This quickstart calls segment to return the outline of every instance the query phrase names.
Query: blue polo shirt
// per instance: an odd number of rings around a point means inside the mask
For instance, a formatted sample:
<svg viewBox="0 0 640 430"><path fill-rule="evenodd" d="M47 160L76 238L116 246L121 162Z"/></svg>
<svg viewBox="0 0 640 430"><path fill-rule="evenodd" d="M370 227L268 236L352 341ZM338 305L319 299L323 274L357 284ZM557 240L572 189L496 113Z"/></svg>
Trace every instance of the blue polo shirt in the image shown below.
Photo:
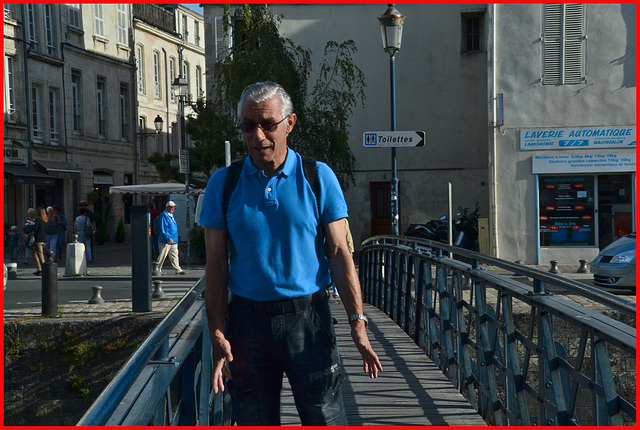
<svg viewBox="0 0 640 430"><path fill-rule="evenodd" d="M317 238L318 218L322 227L338 219L348 217L347 207L342 190L334 173L325 163L317 162L317 169L320 188L320 218L314 193L304 174L301 156L288 148L286 160L281 171L269 178L254 166L249 156L245 161L236 187L230 198L226 220L222 208L222 197L227 168L216 171L208 183L203 201L200 223L205 226L228 231L230 251L229 288L234 294L257 301L268 301L309 295L330 284L329 264L322 245Z"/></svg>

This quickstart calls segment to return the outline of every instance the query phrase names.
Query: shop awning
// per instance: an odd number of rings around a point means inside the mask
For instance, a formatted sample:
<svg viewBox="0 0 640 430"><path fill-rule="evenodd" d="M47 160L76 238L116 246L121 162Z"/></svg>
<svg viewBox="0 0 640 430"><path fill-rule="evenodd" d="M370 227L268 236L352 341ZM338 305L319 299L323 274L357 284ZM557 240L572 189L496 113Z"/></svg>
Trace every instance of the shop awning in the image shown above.
<svg viewBox="0 0 640 430"><path fill-rule="evenodd" d="M124 194L128 193L132 194L149 195L183 194L185 194L185 185L180 183L156 183L152 184L127 185L123 186L113 186L109 188L109 194ZM199 194L205 191L203 189L190 187L189 194Z"/></svg>
<svg viewBox="0 0 640 430"><path fill-rule="evenodd" d="M35 160L35 164L36 163L45 169L50 176L61 178L79 178L81 174L81 170L77 168L66 162L43 160Z"/></svg>
<svg viewBox="0 0 640 430"><path fill-rule="evenodd" d="M55 185L55 178L51 176L23 166L4 164L4 175L13 177L14 184L34 184L47 186L51 186Z"/></svg>

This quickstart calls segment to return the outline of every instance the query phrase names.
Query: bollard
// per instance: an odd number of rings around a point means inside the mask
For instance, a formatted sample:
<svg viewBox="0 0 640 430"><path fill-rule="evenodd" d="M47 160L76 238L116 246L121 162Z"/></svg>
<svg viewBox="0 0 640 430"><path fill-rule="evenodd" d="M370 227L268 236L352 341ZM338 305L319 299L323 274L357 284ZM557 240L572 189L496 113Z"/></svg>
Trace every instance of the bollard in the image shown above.
<svg viewBox="0 0 640 430"><path fill-rule="evenodd" d="M153 268L152 272L152 276L160 276L160 272L159 270L158 263L159 262L156 261L152 262Z"/></svg>
<svg viewBox="0 0 640 430"><path fill-rule="evenodd" d="M578 269L577 268L577 273L588 273L588 270L586 265L587 261L588 260L580 259L579 261L580 265Z"/></svg>
<svg viewBox="0 0 640 430"><path fill-rule="evenodd" d="M87 266L85 250L85 244L77 241L78 234L73 235L74 240L66 245L65 275L66 276L82 276L87 275Z"/></svg>
<svg viewBox="0 0 640 430"><path fill-rule="evenodd" d="M162 285L163 281L159 280L154 280L153 282L154 290L152 296L153 299L161 299L166 298L166 295L162 289Z"/></svg>
<svg viewBox="0 0 640 430"><path fill-rule="evenodd" d="M8 263L6 264L7 270L7 276L9 280L14 280L18 278L17 271L17 263Z"/></svg>
<svg viewBox="0 0 640 430"><path fill-rule="evenodd" d="M59 312L58 309L58 288L57 263L53 261L53 253L50 249L47 253L46 261L42 265L42 316L57 316Z"/></svg>
<svg viewBox="0 0 640 430"><path fill-rule="evenodd" d="M92 287L91 286L93 295L92 296L88 302L90 304L100 304L105 303L105 300L102 298L101 293L103 289L103 287L98 285Z"/></svg>
<svg viewBox="0 0 640 430"><path fill-rule="evenodd" d="M559 273L559 269L557 268L558 262L557 260L550 260L551 268L549 271L550 273L554 273L555 274Z"/></svg>

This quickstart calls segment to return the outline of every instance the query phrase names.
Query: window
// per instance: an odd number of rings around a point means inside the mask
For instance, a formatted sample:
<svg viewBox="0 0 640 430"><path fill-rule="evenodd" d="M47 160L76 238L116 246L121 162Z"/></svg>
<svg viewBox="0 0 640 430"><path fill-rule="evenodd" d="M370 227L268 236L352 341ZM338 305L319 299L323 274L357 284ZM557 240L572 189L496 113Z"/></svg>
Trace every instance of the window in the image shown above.
<svg viewBox="0 0 640 430"><path fill-rule="evenodd" d="M60 137L59 126L59 118L58 113L60 108L59 105L59 89L49 89L49 120L50 140L51 144L55 145L59 144Z"/></svg>
<svg viewBox="0 0 640 430"><path fill-rule="evenodd" d="M224 19L220 16L216 16L214 20L215 32L215 48L216 58L221 60L225 58L229 53L230 43L231 37L225 34L224 23ZM231 26L228 30L231 31Z"/></svg>
<svg viewBox="0 0 640 430"><path fill-rule="evenodd" d="M57 51L56 48L56 36L55 19L53 15L52 5L47 4L44 5L45 17L45 30L46 44L47 54L51 56L55 56Z"/></svg>
<svg viewBox="0 0 640 430"><path fill-rule="evenodd" d="M73 129L76 133L82 130L82 96L81 75L79 71L73 69L72 74L72 103L73 125Z"/></svg>
<svg viewBox="0 0 640 430"><path fill-rule="evenodd" d="M107 125L106 116L106 80L102 77L98 77L97 82L96 100L97 104L97 111L98 133L101 136L106 136Z"/></svg>
<svg viewBox="0 0 640 430"><path fill-rule="evenodd" d="M176 98L175 91L173 87L173 83L176 77L176 59L172 57L169 60L169 75L171 87L170 92L170 98L171 102L175 103L176 102Z"/></svg>
<svg viewBox="0 0 640 430"><path fill-rule="evenodd" d="M483 32L484 12L463 12L461 16L462 20L462 36L461 40L462 44L461 49L462 52L481 52L483 48L482 40L483 38Z"/></svg>
<svg viewBox="0 0 640 430"><path fill-rule="evenodd" d="M585 6L581 4L548 4L543 6L543 29L544 33L541 39L543 46L543 83L550 85L577 84L582 83L585 77L585 66L584 62L586 46L586 34L584 26L585 20Z"/></svg>
<svg viewBox="0 0 640 430"><path fill-rule="evenodd" d="M182 75L184 79L186 79L187 84L186 93L186 98L190 100L191 90L191 83L189 77L189 64L187 61L183 61L183 73Z"/></svg>
<svg viewBox="0 0 640 430"><path fill-rule="evenodd" d="M137 77L138 93L144 95L145 93L145 84L144 61L144 49L142 45L136 45L136 57Z"/></svg>
<svg viewBox="0 0 640 430"><path fill-rule="evenodd" d="M39 85L33 85L31 89L31 96L32 118L32 136L34 141L41 142L42 140L42 116L41 109L42 87Z"/></svg>
<svg viewBox="0 0 640 430"><path fill-rule="evenodd" d="M77 29L81 28L81 4L68 4L69 22L69 25Z"/></svg>
<svg viewBox="0 0 640 430"><path fill-rule="evenodd" d="M95 27L94 31L97 36L104 37L104 23L103 4L94 4L94 17Z"/></svg>
<svg viewBox="0 0 640 430"><path fill-rule="evenodd" d="M153 63L154 85L154 96L156 100L161 100L161 87L160 64L160 55L158 51L153 51Z"/></svg>
<svg viewBox="0 0 640 430"><path fill-rule="evenodd" d="M4 80L5 90L5 96L4 100L5 106L5 120L16 121L15 81L14 78L14 57L5 55L5 76Z"/></svg>
<svg viewBox="0 0 640 430"><path fill-rule="evenodd" d="M130 110L129 89L127 83L120 83L120 111L121 133L121 139L129 139L130 135L130 126L129 128L130 120Z"/></svg>
<svg viewBox="0 0 640 430"><path fill-rule="evenodd" d="M138 132L143 133L147 132L146 131L146 117L142 116L141 115L138 119ZM147 158L147 145L143 144L139 146L139 155L141 162L145 162Z"/></svg>
<svg viewBox="0 0 640 430"><path fill-rule="evenodd" d="M188 34L189 36L188 27L188 22L187 17L186 15L182 15L182 28L183 40L186 42L188 42Z"/></svg>
<svg viewBox="0 0 640 430"><path fill-rule="evenodd" d="M198 21L194 21L194 43L198 46L200 46L200 30L199 23Z"/></svg>
<svg viewBox="0 0 640 430"><path fill-rule="evenodd" d="M128 40L127 17L127 5L123 4L117 4L117 14L118 36L118 43L124 45L128 45Z"/></svg>
<svg viewBox="0 0 640 430"><path fill-rule="evenodd" d="M198 99L202 98L203 94L202 89L202 75L200 66L196 66L195 77L196 94L196 99Z"/></svg>
<svg viewBox="0 0 640 430"><path fill-rule="evenodd" d="M38 41L37 30L37 18L36 9L37 5L33 4L27 4L27 29L29 34L28 36L29 40L32 44L37 45Z"/></svg>

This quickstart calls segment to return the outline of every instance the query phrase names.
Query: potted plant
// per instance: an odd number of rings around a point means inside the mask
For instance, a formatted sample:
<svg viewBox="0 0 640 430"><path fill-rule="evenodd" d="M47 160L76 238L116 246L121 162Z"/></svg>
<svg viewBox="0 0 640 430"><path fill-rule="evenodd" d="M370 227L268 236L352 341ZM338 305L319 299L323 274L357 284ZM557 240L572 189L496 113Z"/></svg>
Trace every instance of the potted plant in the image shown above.
<svg viewBox="0 0 640 430"><path fill-rule="evenodd" d="M95 236L96 242L98 245L102 245L107 241L109 240L109 236L106 221L103 220L98 223L96 230Z"/></svg>
<svg viewBox="0 0 640 430"><path fill-rule="evenodd" d="M117 227L115 234L116 242L119 243L123 243L126 235L125 230L123 219L121 218Z"/></svg>

